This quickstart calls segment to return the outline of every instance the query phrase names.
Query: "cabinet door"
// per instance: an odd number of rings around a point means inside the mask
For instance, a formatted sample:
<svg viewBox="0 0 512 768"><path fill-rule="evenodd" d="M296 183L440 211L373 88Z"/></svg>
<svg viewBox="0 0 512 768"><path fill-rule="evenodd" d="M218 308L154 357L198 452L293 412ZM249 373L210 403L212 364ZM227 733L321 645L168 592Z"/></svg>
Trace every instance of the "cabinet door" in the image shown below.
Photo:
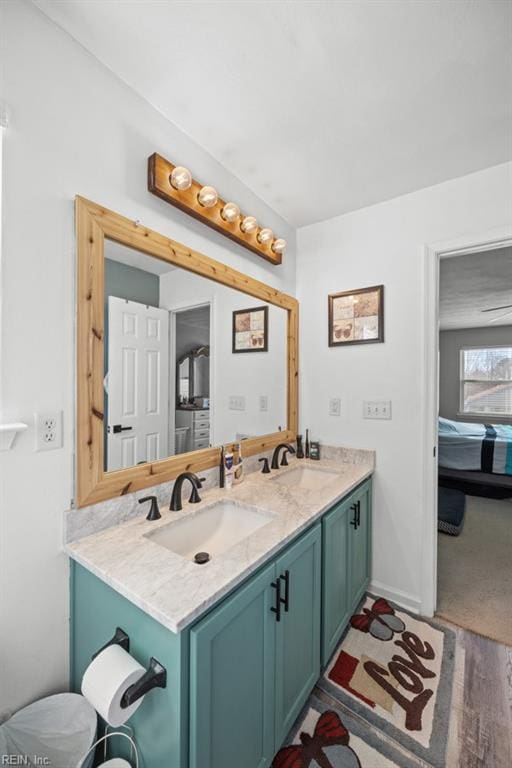
<svg viewBox="0 0 512 768"><path fill-rule="evenodd" d="M354 609L362 597L369 583L371 560L370 542L371 532L370 528L371 522L371 511L370 507L371 501L371 487L368 482L363 487L355 499L356 508L351 510L349 523L350 551L350 610ZM353 525L354 519L358 525Z"/></svg>
<svg viewBox="0 0 512 768"><path fill-rule="evenodd" d="M288 549L276 562L276 576L280 580L281 616L276 628L276 746L282 743L320 675L320 624L321 602L321 527L319 523Z"/></svg>
<svg viewBox="0 0 512 768"><path fill-rule="evenodd" d="M271 612L271 607L275 606L276 590L270 587L275 575L275 565L271 564L217 608L191 630L190 659L190 768L265 768L271 764L274 752L275 641L276 614Z"/></svg>
<svg viewBox="0 0 512 768"><path fill-rule="evenodd" d="M324 516L322 525L323 551L322 592L323 597L322 618L322 664L325 666L335 649L348 621L350 613L350 594L349 541L351 529L349 523L352 498L342 502Z"/></svg>

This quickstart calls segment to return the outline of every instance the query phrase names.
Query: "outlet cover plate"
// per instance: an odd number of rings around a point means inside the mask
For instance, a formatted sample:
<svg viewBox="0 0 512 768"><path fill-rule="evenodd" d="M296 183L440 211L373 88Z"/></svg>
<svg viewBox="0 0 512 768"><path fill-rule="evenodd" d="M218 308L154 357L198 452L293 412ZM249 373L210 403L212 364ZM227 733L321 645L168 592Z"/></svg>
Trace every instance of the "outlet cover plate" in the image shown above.
<svg viewBox="0 0 512 768"><path fill-rule="evenodd" d="M63 411L54 411L54 412L35 413L35 438L36 442L35 451L44 451L62 448L63 442Z"/></svg>
<svg viewBox="0 0 512 768"><path fill-rule="evenodd" d="M336 397L330 399L329 404L329 415L339 417L341 414L341 399Z"/></svg>

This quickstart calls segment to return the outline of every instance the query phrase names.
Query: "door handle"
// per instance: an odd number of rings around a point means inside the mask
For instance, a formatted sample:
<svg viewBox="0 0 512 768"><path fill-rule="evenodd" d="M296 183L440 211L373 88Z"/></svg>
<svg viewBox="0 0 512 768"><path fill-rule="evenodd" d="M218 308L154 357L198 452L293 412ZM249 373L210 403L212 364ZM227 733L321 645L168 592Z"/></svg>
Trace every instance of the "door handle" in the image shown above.
<svg viewBox="0 0 512 768"><path fill-rule="evenodd" d="M281 585L281 580L279 577L277 580L271 583L272 588L276 589L276 602L275 606L272 606L270 610L276 614L276 621L280 623L281 617L281 601L282 603L280 587Z"/></svg>
<svg viewBox="0 0 512 768"><path fill-rule="evenodd" d="M113 425L113 433L115 434L119 433L123 431L130 431L134 428L130 426L124 427L120 424L116 424L118 425Z"/></svg>
<svg viewBox="0 0 512 768"><path fill-rule="evenodd" d="M289 612L289 606L290 584L290 575L289 570L286 570L284 575L280 575L279 579L284 581L285 586L285 590L284 599L282 597L280 601L284 604L284 608L285 612Z"/></svg>
<svg viewBox="0 0 512 768"><path fill-rule="evenodd" d="M352 520L350 520L350 525L354 527L355 530L357 527L357 504L355 503L351 505L350 510L354 510L354 515Z"/></svg>

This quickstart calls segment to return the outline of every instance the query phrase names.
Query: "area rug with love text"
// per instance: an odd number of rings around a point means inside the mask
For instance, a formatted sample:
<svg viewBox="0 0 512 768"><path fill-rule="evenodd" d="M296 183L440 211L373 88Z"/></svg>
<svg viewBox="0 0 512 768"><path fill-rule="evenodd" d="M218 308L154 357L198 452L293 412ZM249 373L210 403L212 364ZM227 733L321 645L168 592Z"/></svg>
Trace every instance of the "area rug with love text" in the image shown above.
<svg viewBox="0 0 512 768"><path fill-rule="evenodd" d="M367 595L357 613L351 617L349 629L340 643L318 683L318 687L372 725L435 768L444 768L448 739L450 712L452 700L455 653L455 634L450 630L413 615L383 599Z"/></svg>
<svg viewBox="0 0 512 768"><path fill-rule="evenodd" d="M380 737L378 733L336 706L327 704L312 694L299 716L285 744L274 757L271 768L420 768L420 763L412 762L410 756L402 753Z"/></svg>

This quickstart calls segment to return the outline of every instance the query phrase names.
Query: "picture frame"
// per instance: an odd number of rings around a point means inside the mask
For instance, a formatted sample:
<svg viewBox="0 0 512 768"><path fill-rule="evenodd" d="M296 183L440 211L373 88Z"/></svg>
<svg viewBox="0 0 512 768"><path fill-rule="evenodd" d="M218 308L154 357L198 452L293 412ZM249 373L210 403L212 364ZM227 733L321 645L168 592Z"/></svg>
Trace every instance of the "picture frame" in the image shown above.
<svg viewBox="0 0 512 768"><path fill-rule="evenodd" d="M233 311L232 340L232 350L233 354L243 353L264 352L268 352L268 305Z"/></svg>
<svg viewBox="0 0 512 768"><path fill-rule="evenodd" d="M377 285L361 289L340 292L328 295L328 342L330 347L384 342L384 285Z"/></svg>

